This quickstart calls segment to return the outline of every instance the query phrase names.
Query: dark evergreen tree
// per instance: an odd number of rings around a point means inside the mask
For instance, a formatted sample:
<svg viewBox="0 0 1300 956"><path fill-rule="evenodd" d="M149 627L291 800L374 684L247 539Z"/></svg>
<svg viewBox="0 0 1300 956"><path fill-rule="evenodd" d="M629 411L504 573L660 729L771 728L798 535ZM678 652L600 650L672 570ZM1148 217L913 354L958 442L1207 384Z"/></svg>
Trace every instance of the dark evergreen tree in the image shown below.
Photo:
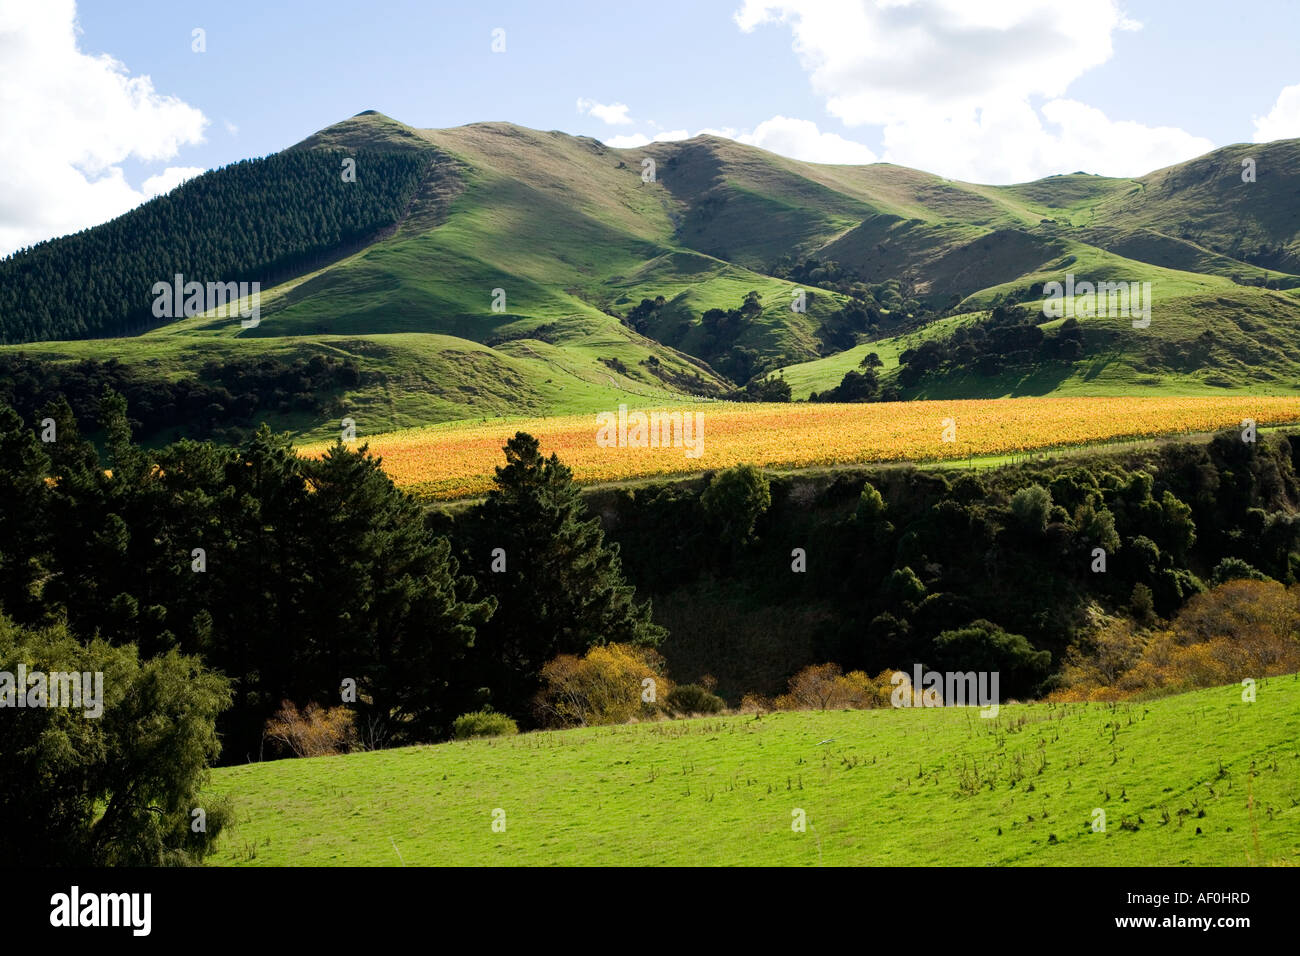
<svg viewBox="0 0 1300 956"><path fill-rule="evenodd" d="M50 489L47 480L50 463L36 432L9 407L0 405L0 606L21 622L32 622L44 616L45 610L38 590L49 563L47 514Z"/></svg>
<svg viewBox="0 0 1300 956"><path fill-rule="evenodd" d="M610 642L657 645L667 633L653 622L649 602L636 603L634 587L624 580L617 545L606 545L598 517L588 518L570 470L554 455L542 457L537 439L521 431L504 445L507 465L495 469L495 486L468 518L465 538L469 563L485 590L499 602L496 614L481 631L474 656L478 685L492 689L490 702L496 709L526 717L541 666L560 653L580 654L592 646Z"/></svg>
<svg viewBox="0 0 1300 956"><path fill-rule="evenodd" d="M321 459L304 465L311 492L304 522L311 536L311 590L318 597L305 607L308 617L306 653L294 675L293 700L303 700L350 677L357 682L361 730L371 742L424 741L445 732L456 715L447 711L448 692L463 668L462 661L475 640L475 629L492 615L494 601L469 602L476 586L472 578L461 575L447 539L427 531L418 502L397 488L364 446L354 452L338 441Z"/></svg>

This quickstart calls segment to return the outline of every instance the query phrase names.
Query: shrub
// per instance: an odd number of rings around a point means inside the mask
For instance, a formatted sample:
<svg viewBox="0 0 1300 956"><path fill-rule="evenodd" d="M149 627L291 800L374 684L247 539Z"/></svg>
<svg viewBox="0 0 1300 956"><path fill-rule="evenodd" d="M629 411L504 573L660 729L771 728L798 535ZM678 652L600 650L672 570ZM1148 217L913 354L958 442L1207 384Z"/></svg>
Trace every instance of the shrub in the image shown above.
<svg viewBox="0 0 1300 956"><path fill-rule="evenodd" d="M983 671L999 673L1002 694L1012 697L1026 696L1048 675L1051 663L1051 652L1038 650L1023 636L1006 632L990 621L979 619L964 627L942 632L934 640L932 644L939 669L953 671Z"/></svg>
<svg viewBox="0 0 1300 956"><path fill-rule="evenodd" d="M1212 574L1212 582L1215 586L1236 579L1245 579L1261 581L1268 581L1268 577L1247 562L1237 557L1225 557L1218 563Z"/></svg>
<svg viewBox="0 0 1300 956"><path fill-rule="evenodd" d="M1112 554L1121 548L1121 540L1116 530L1114 516L1098 499L1096 495L1089 495L1086 501L1075 510L1074 521L1079 536L1091 545L1100 547Z"/></svg>
<svg viewBox="0 0 1300 956"><path fill-rule="evenodd" d="M861 670L843 674L838 664L828 663L806 667L790 679L788 692L774 700L774 706L779 710L838 709L867 709L890 705L893 688L892 671L884 671L873 679Z"/></svg>
<svg viewBox="0 0 1300 956"><path fill-rule="evenodd" d="M466 739L476 737L510 736L518 733L518 727L515 721L507 715L487 709L464 714L456 718L452 727L453 736L457 739Z"/></svg>
<svg viewBox="0 0 1300 956"><path fill-rule="evenodd" d="M1134 620L1141 625L1148 626L1154 623L1156 619L1153 596L1150 588L1138 581L1134 586L1131 593L1129 608Z"/></svg>
<svg viewBox="0 0 1300 956"><path fill-rule="evenodd" d="M742 464L716 474L701 498L701 505L710 519L719 529L722 538L730 543L743 544L752 536L757 521L771 506L770 484L766 476L754 465Z"/></svg>
<svg viewBox="0 0 1300 956"><path fill-rule="evenodd" d="M667 708L678 715L697 714L719 714L725 707L725 701L698 684L685 684L674 688L666 697Z"/></svg>
<svg viewBox="0 0 1300 956"><path fill-rule="evenodd" d="M343 706L326 709L313 701L300 711L291 701L282 701L281 709L266 724L266 735L297 757L312 757L346 753L356 744L354 712Z"/></svg>
<svg viewBox="0 0 1300 956"><path fill-rule="evenodd" d="M610 644L591 648L582 658L561 654L543 666L541 673L542 686L534 699L534 712L544 725L564 727L624 723L637 716L651 716L659 710L659 702L672 688L664 673L665 665L662 656L649 647L620 644Z"/></svg>
<svg viewBox="0 0 1300 956"><path fill-rule="evenodd" d="M967 473L959 477L952 487L952 494L962 505L969 505L986 497L988 492L984 482L976 475Z"/></svg>
<svg viewBox="0 0 1300 956"><path fill-rule="evenodd" d="M886 506L881 494L870 482L866 482L863 486L855 514L857 520L865 524L871 524L883 518L886 511Z"/></svg>
<svg viewBox="0 0 1300 956"><path fill-rule="evenodd" d="M1061 677L1062 688L1048 696L1053 700L1115 700L1124 696L1119 687L1120 680L1141 660L1146 641L1134 628L1133 622L1121 617L1106 620L1095 632L1082 638L1069 648Z"/></svg>
<svg viewBox="0 0 1300 956"><path fill-rule="evenodd" d="M1041 486L1035 484L1020 489L1013 496L1010 504L1012 512L1018 521L1028 530L1034 532L1041 532L1045 529L1052 506L1052 499L1049 491Z"/></svg>
<svg viewBox="0 0 1300 956"><path fill-rule="evenodd" d="M1244 676L1259 678L1300 671L1300 644L1294 635L1300 630L1300 586L1287 590L1278 582L1235 579L1193 597L1166 628L1138 637L1125 625L1115 625L1100 634L1087 654L1076 651L1064 674L1064 687L1051 698L1062 700L1111 700L1235 683Z"/></svg>
<svg viewBox="0 0 1300 956"><path fill-rule="evenodd" d="M896 606L901 603L907 603L914 604L923 599L926 593L926 587L910 567L895 568L885 579L883 586L884 594L891 604Z"/></svg>

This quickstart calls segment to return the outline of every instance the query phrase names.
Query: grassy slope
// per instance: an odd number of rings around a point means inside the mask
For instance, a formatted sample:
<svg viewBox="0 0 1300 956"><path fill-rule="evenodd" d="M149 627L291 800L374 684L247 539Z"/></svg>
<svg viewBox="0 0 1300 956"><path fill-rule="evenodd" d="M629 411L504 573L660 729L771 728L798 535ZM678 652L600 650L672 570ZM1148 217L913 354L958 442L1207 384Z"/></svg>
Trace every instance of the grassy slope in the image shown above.
<svg viewBox="0 0 1300 956"><path fill-rule="evenodd" d="M735 308L750 289L764 293L767 309L745 343L763 354L813 354L815 321L837 297L826 293L809 316L797 316L788 309L792 284L754 273L745 267L683 250L674 237L674 222L685 215L680 202L660 182L642 183L636 151L614 151L592 140L534 131L502 123L482 123L450 130L423 131L421 135L464 168L464 190L451 201L446 222L431 231L405 232L319 278L298 293L257 334L270 335L296 324L325 329L435 331L483 341L490 335L555 321L565 329L564 345L588 365L600 357L618 358L632 368L651 354L672 366L681 364L671 352L631 334L600 309L627 305L660 294L677 298L675 306L696 315L711 307ZM507 313L495 314L488 309L493 288L507 291ZM843 197L822 188L823 199L831 205L853 205ZM650 384L655 378L639 368L631 373ZM594 337L605 351L598 357L589 352ZM784 232L767 230L784 243ZM754 224L734 226L748 233Z"/></svg>
<svg viewBox="0 0 1300 956"><path fill-rule="evenodd" d="M261 326L244 331L229 319L187 319L138 338L19 347L51 359L118 356L175 376L211 358L264 350L292 355L353 344L364 370L391 374L389 386L364 386L345 398L376 430L495 415L569 414L682 399L684 390L724 386L706 365L656 340L699 354L705 348L697 317L708 308L733 308L751 288L763 294L764 312L738 343L783 364L797 397L834 386L869 351L879 352L889 378L900 351L954 324L896 335L818 360L816 328L843 300L815 290L806 315L789 310L792 285L761 273L784 255L833 258L875 280L912 275L922 293L969 314L987 309L993 296L1065 276L1152 281L1155 304L1152 327L1138 333L1121 320L1087 320L1120 332L1116 342L1091 346L1078 364L992 378L956 375L914 391L916 397L991 397L1054 393L1107 395L1134 388L1190 395L1223 390L1290 392L1300 380L1300 287L1274 293L1233 283L1231 276L1293 284L1281 267L1300 269L1300 210L1294 200L1300 141L1228 148L1133 181L1075 174L1005 188L962 183L883 163L859 167L810 165L712 136L618 151L594 140L494 123L419 132L378 113L365 113L324 130L293 148L355 146L427 150L437 162L393 235L264 293ZM669 300L643 337L609 316L657 294ZM334 423L272 417L272 423L315 438L330 433ZM1258 183L1240 183L1239 159L1248 152L1258 162ZM1219 338L1214 349L1197 351L1196 337L1208 329ZM656 159L656 182L641 182L641 159ZM490 310L495 288L506 291L506 312Z"/></svg>
<svg viewBox="0 0 1300 956"><path fill-rule="evenodd" d="M1111 223L1128 228L1146 228L1164 235L1190 240L1203 248L1270 269L1275 278L1279 272L1294 276L1300 273L1300 206L1296 202L1297 180L1300 176L1300 140L1291 139L1264 144L1236 144L1136 179L1134 188L1110 196L1098 205L1095 224ZM1242 160L1249 158L1256 163L1256 182L1242 181ZM1260 246L1268 246L1268 251L1261 254Z"/></svg>
<svg viewBox="0 0 1300 956"><path fill-rule="evenodd" d="M968 293L960 308L964 312L986 308L994 295L1018 291L1035 282L1062 281L1067 270L1080 279L1152 281L1153 325L1137 332L1122 321L1090 320L1121 332L1119 343L1090 351L1076 365L988 378L956 374L915 391L916 397L994 397L1037 394L1116 394L1136 388L1183 395L1226 390L1292 392L1300 381L1300 356L1294 348L1300 328L1294 289L1300 285L1300 212L1294 199L1300 165L1300 141L1229 147L1132 181L1076 173L1003 188L947 182L949 188L985 198L999 209L976 219L976 208L949 195L939 208L964 212L943 221L917 210L867 221L821 250L826 256L861 267L874 277L911 267L930 293ZM785 368L796 397L831 387L870 350L880 353L887 377L898 348L888 338L839 355ZM1174 371L1149 360L1168 348L1193 351L1193 361ZM1208 354L1197 354L1190 344L1206 329L1215 333L1220 343ZM1241 182L1241 160L1248 155L1257 161L1257 182ZM1267 277L1284 289L1284 295L1233 282L1234 277L1251 284ZM912 334L909 345L930 336Z"/></svg>
<svg viewBox="0 0 1300 956"><path fill-rule="evenodd" d="M1079 318L1085 330L1085 355L1073 365L1041 365L1030 371L988 377L954 373L906 393L915 398L998 397L1053 394L1112 395L1139 388L1146 394L1213 394L1235 389L1244 393L1290 393L1300 388L1300 309L1287 293L1239 285L1220 275L1190 273L1129 259L1087 244L1069 240L1062 242L1064 254L1013 281L989 287L963 300L959 314L916 331L859 345L848 352L784 368L783 372L796 398L832 387L870 351L876 351L885 364L881 374L886 381L897 367L896 354L927 339L947 336L954 326L987 309L995 295L1017 291L1034 282L1065 281L1067 271L1078 280L1151 282L1151 326L1135 330L1129 317ZM1107 341L1086 338L1089 328L1119 336ZM1206 350L1197 343L1199 335L1212 331L1216 343ZM1044 322L1043 329L1051 334L1062 320ZM1041 303L1030 302L1026 307L1040 311Z"/></svg>
<svg viewBox="0 0 1300 956"><path fill-rule="evenodd" d="M800 865L1229 865L1300 863L1300 678L1292 676L1260 681L1256 703L1243 703L1236 685L1123 705L1007 705L991 720L967 708L785 713L573 730L343 756L245 765L216 771L208 791L235 797L238 822L214 860L222 864L291 865L755 864ZM791 832L792 810L807 812L807 833ZM1092 833L1093 808L1106 810L1107 832ZM491 811L505 810L506 833L491 831Z"/></svg>
<svg viewBox="0 0 1300 956"><path fill-rule="evenodd" d="M544 356L556 347L533 343L540 357L528 359L526 343L518 348L524 358L463 339L433 334L402 333L374 335L329 335L247 339L152 336L115 340L113 355L128 363L145 365L157 376L174 379L190 373L205 361L271 355L286 360L318 354L356 359L363 373L363 384L340 395L340 414L353 418L361 436L432 423L504 416L566 414L614 409L621 403L636 405L683 401L677 393L631 380L610 370L583 367L566 354ZM272 414L266 419L275 430L290 431L302 441L330 440L339 432L338 420L297 414ZM51 359L107 358L101 341L39 344L15 349L31 357ZM383 373L383 383L365 380L365 374Z"/></svg>
<svg viewBox="0 0 1300 956"><path fill-rule="evenodd" d="M868 341L845 351L823 358L786 367L778 371L791 387L793 400L806 399L811 391L823 391L838 385L847 371L862 371L861 362L870 353L875 352L883 364L875 371L883 380L890 380L899 368L899 354L930 339L946 337L962 325L968 324L984 313L965 313L936 320L917 329Z"/></svg>

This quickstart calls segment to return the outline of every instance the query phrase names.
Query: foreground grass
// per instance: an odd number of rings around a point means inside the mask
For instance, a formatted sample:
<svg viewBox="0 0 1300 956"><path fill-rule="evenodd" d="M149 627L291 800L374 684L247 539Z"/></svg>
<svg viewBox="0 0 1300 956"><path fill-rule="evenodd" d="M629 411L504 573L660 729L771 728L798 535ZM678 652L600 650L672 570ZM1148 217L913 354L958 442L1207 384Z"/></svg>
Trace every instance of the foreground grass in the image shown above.
<svg viewBox="0 0 1300 956"><path fill-rule="evenodd" d="M237 825L224 838L214 862L224 865L1251 865L1300 864L1300 674L1260 681L1255 703L1244 703L1237 685L1151 701L1119 704L1007 705L991 720L968 708L789 713L702 719L542 733L332 757L244 765L215 771L209 792L232 795L237 804ZM795 810L806 812L806 833L791 830ZM1106 812L1106 832L1091 829L1097 807ZM492 830L493 810L505 811L505 833Z"/></svg>

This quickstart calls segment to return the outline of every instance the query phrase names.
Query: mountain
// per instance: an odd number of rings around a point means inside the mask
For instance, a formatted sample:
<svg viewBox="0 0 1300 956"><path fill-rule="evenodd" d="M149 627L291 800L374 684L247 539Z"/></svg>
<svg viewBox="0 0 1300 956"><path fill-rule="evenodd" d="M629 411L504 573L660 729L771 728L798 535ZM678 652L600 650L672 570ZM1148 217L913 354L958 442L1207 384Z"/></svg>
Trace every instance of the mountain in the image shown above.
<svg viewBox="0 0 1300 956"><path fill-rule="evenodd" d="M213 170L107 224L24 250L0 262L0 361L16 352L45 363L106 359L160 382L192 378L212 362L256 361L297 370L313 358L344 361L357 370L324 404L294 403L292 386L265 395L254 416L316 438L329 434L344 412L365 432L453 419L574 412L719 396L779 369L797 398L832 388L875 351L879 384L905 397L985 396L1157 388L1191 393L1221 389L1294 390L1300 369L1300 141L1228 147L1131 181L1076 173L1002 188L957 182L890 164L830 166L800 162L710 135L623 151L586 138L492 122L441 130L417 130L368 110L274 155ZM1044 286L1068 275L1080 280L1150 282L1151 323L1138 329L1127 316L1043 319ZM179 275L202 282L261 282L258 323L211 311L179 319L156 315L154 285Z"/></svg>

